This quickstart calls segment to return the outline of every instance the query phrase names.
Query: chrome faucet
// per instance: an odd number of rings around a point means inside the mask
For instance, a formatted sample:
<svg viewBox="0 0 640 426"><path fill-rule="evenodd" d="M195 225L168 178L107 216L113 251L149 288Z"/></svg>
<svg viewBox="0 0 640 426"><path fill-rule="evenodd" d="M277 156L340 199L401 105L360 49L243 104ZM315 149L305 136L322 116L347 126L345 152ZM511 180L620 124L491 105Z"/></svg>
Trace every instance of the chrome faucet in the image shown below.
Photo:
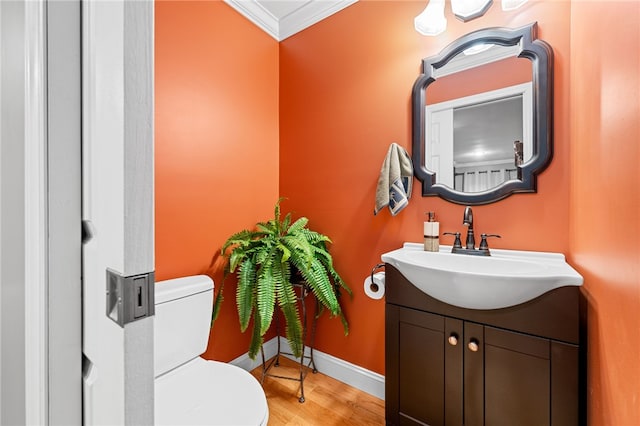
<svg viewBox="0 0 640 426"><path fill-rule="evenodd" d="M475 241L473 225L473 214L472 210L470 206L466 206L463 217L463 224L468 227L466 241L466 249L475 250Z"/></svg>

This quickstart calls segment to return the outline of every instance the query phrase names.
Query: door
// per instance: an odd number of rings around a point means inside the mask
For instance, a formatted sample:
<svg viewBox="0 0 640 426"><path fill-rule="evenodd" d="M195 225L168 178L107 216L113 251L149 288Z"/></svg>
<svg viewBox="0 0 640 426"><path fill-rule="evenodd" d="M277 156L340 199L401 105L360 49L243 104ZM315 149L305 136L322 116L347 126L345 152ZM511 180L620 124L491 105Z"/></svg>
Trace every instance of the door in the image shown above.
<svg viewBox="0 0 640 426"><path fill-rule="evenodd" d="M551 379L550 341L546 339L484 326L484 356L485 360L484 373L485 378L484 403L484 418L487 425L525 425L538 426L549 425L551 420L550 395Z"/></svg>
<svg viewBox="0 0 640 426"><path fill-rule="evenodd" d="M83 302L83 414L85 424L134 425L153 424L154 369L153 364L153 27L153 1L84 1L82 7L83 62L82 135Z"/></svg>
<svg viewBox="0 0 640 426"><path fill-rule="evenodd" d="M387 342L386 353L387 361L386 408L387 424L461 426L463 410L463 321L435 314L387 304L386 309L386 336Z"/></svg>
<svg viewBox="0 0 640 426"><path fill-rule="evenodd" d="M469 426L478 425L523 425L540 426L550 424L551 380L550 340L504 330L465 321L464 328L465 349L464 382L464 424Z"/></svg>
<svg viewBox="0 0 640 426"><path fill-rule="evenodd" d="M399 424L421 424L444 425L445 354L444 333L445 318L441 316L419 311L404 308L400 308L398 325L399 343L398 365L399 375Z"/></svg>
<svg viewBox="0 0 640 426"><path fill-rule="evenodd" d="M453 109L437 110L429 105L426 109L426 128L425 133L428 139L428 146L426 151L425 166L436 173L436 180L438 184L445 185L454 189L454 142Z"/></svg>

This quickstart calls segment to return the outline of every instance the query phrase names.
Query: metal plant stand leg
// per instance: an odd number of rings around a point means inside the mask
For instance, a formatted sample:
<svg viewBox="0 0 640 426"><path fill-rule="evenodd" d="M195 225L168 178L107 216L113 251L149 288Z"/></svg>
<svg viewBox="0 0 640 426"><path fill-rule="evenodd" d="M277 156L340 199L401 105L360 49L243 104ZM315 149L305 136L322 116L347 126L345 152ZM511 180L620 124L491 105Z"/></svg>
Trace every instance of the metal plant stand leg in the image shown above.
<svg viewBox="0 0 640 426"><path fill-rule="evenodd" d="M280 354L289 355L294 355L290 353L281 352L280 338L281 334L279 320L279 310L275 312L277 343L277 354L267 363L264 352L264 348L261 347L262 364L263 368L261 382L262 384L267 376L284 379L298 381L300 382L300 392L299 403L305 402L304 389L304 380L306 376L305 365L305 359L310 360L306 366L311 369L314 374L318 372L314 362L313 351L316 328L318 309L318 303L316 299L310 338L309 355L305 355L307 331L307 314L306 310L305 299L309 293L308 287L304 284L300 283L293 286L300 289L300 293L297 299L301 302L303 334L302 335L302 353L299 364L299 375L296 377L277 375L270 372L272 366L279 367Z"/></svg>

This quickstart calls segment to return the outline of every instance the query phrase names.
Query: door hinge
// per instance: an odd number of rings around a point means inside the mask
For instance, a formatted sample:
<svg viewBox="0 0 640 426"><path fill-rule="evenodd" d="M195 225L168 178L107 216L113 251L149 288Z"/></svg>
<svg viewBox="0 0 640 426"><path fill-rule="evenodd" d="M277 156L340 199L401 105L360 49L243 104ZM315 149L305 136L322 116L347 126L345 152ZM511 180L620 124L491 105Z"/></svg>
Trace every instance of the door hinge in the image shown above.
<svg viewBox="0 0 640 426"><path fill-rule="evenodd" d="M153 316L155 312L154 279L154 272L152 272L125 277L111 269L107 269L106 310L107 316L122 327L127 324L140 319Z"/></svg>

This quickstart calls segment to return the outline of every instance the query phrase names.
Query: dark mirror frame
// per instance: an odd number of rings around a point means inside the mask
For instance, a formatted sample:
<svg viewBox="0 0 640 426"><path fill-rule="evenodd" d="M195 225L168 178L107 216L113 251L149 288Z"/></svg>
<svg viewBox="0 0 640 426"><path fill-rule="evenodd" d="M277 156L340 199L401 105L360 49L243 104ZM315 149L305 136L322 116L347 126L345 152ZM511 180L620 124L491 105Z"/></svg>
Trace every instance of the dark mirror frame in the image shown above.
<svg viewBox="0 0 640 426"><path fill-rule="evenodd" d="M422 72L414 84L412 92L412 157L415 177L422 181L422 196L439 196L446 200L459 204L472 205L488 204L502 199L514 193L537 192L537 175L547 167L553 157L553 50L547 43L537 38L537 22L517 29L503 28L491 28L475 31L459 38L446 47L438 55L422 59ZM435 172L428 170L425 165L425 126L426 90L429 85L437 80L434 76L435 70L443 67L454 57L477 43L489 43L502 46L512 46L522 43L522 50L518 57L530 59L532 63L533 106L532 128L533 132L532 139L533 147L531 159L518 168L519 180L510 180L486 191L474 193L465 193L437 183Z"/></svg>

